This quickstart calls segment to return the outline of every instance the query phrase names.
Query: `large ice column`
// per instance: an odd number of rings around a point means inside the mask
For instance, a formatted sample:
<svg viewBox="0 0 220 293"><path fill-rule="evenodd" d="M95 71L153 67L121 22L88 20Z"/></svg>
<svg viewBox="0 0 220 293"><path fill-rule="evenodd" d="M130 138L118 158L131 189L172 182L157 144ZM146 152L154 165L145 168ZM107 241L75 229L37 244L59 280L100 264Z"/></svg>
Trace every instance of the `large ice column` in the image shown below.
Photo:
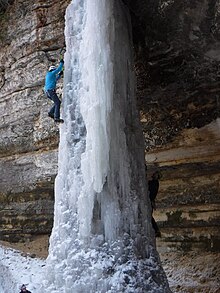
<svg viewBox="0 0 220 293"><path fill-rule="evenodd" d="M54 225L50 241L49 257L47 263L47 281L45 281L45 292L54 293L63 292L67 293L142 292L170 292L156 252L151 223L150 205L147 195L144 162L144 146L137 113L135 98L135 81L133 69L132 49L130 20L126 8L120 0L74 0L66 10L66 27L65 31L67 50L65 57L65 75L64 88L63 115L65 122L60 128L59 167L55 190L55 214Z"/></svg>

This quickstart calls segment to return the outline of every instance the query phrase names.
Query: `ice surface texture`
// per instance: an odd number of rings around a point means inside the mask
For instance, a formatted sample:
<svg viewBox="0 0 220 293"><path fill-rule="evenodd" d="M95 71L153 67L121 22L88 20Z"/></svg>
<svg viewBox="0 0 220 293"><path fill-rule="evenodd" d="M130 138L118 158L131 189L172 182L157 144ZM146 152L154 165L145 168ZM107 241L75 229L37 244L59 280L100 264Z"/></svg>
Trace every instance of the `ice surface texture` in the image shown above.
<svg viewBox="0 0 220 293"><path fill-rule="evenodd" d="M60 292L70 293L107 292L170 292L156 252L151 224L150 206L147 195L144 162L144 145L136 107L135 94L135 79L133 70L132 43L130 20L126 8L120 1L108 0L74 0L66 10L66 27L65 32L67 51L65 55L65 70L63 112L65 123L61 127L59 151L59 168L55 186L55 216L54 225L50 242L50 248L47 266L47 280L45 284L45 292L53 293Z"/></svg>

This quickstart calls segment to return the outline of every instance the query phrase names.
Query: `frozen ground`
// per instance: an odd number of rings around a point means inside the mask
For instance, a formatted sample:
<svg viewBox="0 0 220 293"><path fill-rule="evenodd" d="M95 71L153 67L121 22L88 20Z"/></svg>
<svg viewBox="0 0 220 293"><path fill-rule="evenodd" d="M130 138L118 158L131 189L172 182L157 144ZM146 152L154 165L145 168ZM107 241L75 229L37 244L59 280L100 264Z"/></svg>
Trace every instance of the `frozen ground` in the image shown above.
<svg viewBox="0 0 220 293"><path fill-rule="evenodd" d="M19 292L19 287L23 284L28 284L27 288L34 293L40 292L40 288L44 274L45 260L32 257L13 249L0 246L0 293L10 293Z"/></svg>
<svg viewBox="0 0 220 293"><path fill-rule="evenodd" d="M191 252L185 253L181 252L177 253L172 252L161 254L161 258L163 266L169 281L170 287L173 293L220 293L220 253L201 252L197 251L198 252Z"/></svg>
<svg viewBox="0 0 220 293"><path fill-rule="evenodd" d="M170 252L161 254L162 263L165 270L173 293L220 293L220 253L200 253L192 252L187 254ZM33 293L38 293L41 285L44 274L44 270L45 260L28 256L34 254L42 256L47 254L46 248L47 238L42 238L32 243L22 244L18 244L19 249L23 249L23 253L16 250L0 246L0 293L4 293L19 292L19 286L23 283L29 284L28 289Z"/></svg>

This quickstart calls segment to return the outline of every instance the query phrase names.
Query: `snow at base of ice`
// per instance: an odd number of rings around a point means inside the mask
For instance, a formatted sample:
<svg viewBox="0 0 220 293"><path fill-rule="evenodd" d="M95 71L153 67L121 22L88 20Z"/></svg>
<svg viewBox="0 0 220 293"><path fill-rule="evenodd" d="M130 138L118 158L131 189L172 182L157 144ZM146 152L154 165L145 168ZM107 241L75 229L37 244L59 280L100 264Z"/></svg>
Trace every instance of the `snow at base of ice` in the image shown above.
<svg viewBox="0 0 220 293"><path fill-rule="evenodd" d="M22 256L20 252L13 249L8 248L4 248L0 246L0 293L4 293L19 292L19 289L22 284L28 284L27 288L33 293L40 293L45 271L45 267L46 261L44 260L28 257L30 256Z"/></svg>
<svg viewBox="0 0 220 293"><path fill-rule="evenodd" d="M55 282L46 286L46 292L85 293L89 292L100 293L111 293L115 292L136 293L142 293L146 292L151 293L162 293L166 292L166 282L161 282L158 286L158 279L162 278L161 267L157 265L158 261L153 253L149 258L140 260L134 255L130 255L131 248L128 246L124 248L122 243L114 243L111 247L105 246L87 250L82 248L73 250L72 251L67 260L60 261L58 266L54 269L51 264L48 268L49 274L47 275L49 279L53 278L55 274L61 274L56 278ZM60 270L56 270L59 266Z"/></svg>
<svg viewBox="0 0 220 293"><path fill-rule="evenodd" d="M167 254L162 254L165 270L168 277L169 283L173 293L181 292L182 293L195 292L208 293L217 293L219 288L219 283L216 277L218 274L219 268L217 271L220 255L215 253L206 253L203 255L193 252L186 254L171 252ZM22 283L28 284L27 287L32 293L40 293L44 292L41 286L42 280L44 278L45 270L44 271L45 260L27 257L22 256L21 252L3 247L0 246L0 293L19 293L19 288Z"/></svg>

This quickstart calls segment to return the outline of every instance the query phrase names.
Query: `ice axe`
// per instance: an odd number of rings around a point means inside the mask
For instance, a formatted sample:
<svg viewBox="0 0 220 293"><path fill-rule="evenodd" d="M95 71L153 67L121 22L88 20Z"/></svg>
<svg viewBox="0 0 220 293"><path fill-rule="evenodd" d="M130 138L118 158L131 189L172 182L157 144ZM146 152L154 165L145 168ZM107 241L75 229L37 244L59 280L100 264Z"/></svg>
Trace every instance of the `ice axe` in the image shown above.
<svg viewBox="0 0 220 293"><path fill-rule="evenodd" d="M64 55L66 51L66 47L65 46L61 48L60 51L60 60L63 59L64 59ZM64 65L63 68L61 72L63 73L64 71Z"/></svg>

